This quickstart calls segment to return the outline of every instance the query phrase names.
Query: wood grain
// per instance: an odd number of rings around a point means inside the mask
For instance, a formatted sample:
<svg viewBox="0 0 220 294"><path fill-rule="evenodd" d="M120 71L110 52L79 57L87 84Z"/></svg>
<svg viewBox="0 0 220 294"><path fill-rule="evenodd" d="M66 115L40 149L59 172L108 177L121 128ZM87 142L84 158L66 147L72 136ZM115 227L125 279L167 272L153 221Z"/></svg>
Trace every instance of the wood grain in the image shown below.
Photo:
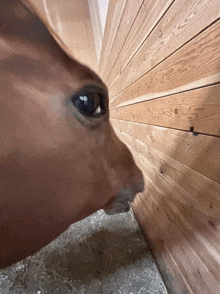
<svg viewBox="0 0 220 294"><path fill-rule="evenodd" d="M119 64L115 64L111 74L108 78L107 84L110 88L111 98L115 96L128 86L153 68L195 36L219 17L220 11L215 7L218 7L218 0L196 0L176 0L174 3L143 44L138 50L131 60L129 59L131 58L127 50L124 53L118 60ZM139 23L139 30L141 30L142 23ZM125 63L127 67L123 67Z"/></svg>
<svg viewBox="0 0 220 294"><path fill-rule="evenodd" d="M200 259L202 255L208 257L205 262L209 261L210 255L200 245L195 243L195 236L192 234L187 234L181 227L180 231L180 224L177 225L176 215L173 215L169 206L170 202L165 201L161 201L162 195L158 193L158 199L157 196L153 204L153 211L150 215L150 220L158 229L158 236L152 240L153 246L157 259L161 263L165 258L166 269L169 273L170 283L173 291L168 293L218 293L216 292L212 292L218 290L218 270L219 264L215 265L211 264L211 262L204 264L204 259ZM148 210L151 203L144 204L142 201L142 210ZM145 221L146 234L150 234L147 227L148 225ZM191 244L197 245L193 250ZM159 244L163 242L163 248L161 248ZM162 205L166 206L164 213ZM169 255L167 256L167 251L169 251ZM134 211L138 211L137 207ZM164 248L168 248L165 252ZM187 288L187 292L183 291ZM158 238L160 240L158 245ZM151 198L156 196L153 195Z"/></svg>
<svg viewBox="0 0 220 294"><path fill-rule="evenodd" d="M181 195L168 183L166 183L168 189L162 192L160 183L164 181L163 177L155 178L151 171L150 169L145 172L145 183L147 186L147 191L137 197L142 199L141 203L134 202L133 206L137 214L149 212L149 223L145 213L145 222L142 227L146 229L146 235L151 241L155 253L161 259L163 255L164 246L167 246L171 253L172 257L175 261L179 270L181 271L183 276L192 289L194 293L200 293L201 289L200 283L202 282L204 288L211 290L213 285L215 289L218 289L219 274L217 269L219 268L219 251L217 252L218 260L209 251L214 247L215 252L219 242L219 236L215 236L204 223L204 218L207 222L207 218L200 212L195 215L195 209L189 209L190 203L181 205L178 201ZM199 237L205 237L209 240L213 240L209 245L209 250L201 243ZM202 277L198 276L191 280L189 275L199 271L203 272ZM153 236L148 227L155 226L157 229ZM207 273L208 279L212 280L212 287L210 281L205 279ZM167 265L169 270L170 261L168 260L169 265ZM201 292L205 294L210 292ZM192 223L196 224L195 228ZM176 277L176 273L172 278Z"/></svg>
<svg viewBox="0 0 220 294"><path fill-rule="evenodd" d="M179 173L175 179L172 175L172 180L168 179L165 174L161 174L155 164L146 152L145 148L141 152L142 146L134 146L134 139L126 135L123 137L122 133L117 133L119 136L132 150L145 175L145 192L138 196L139 201L136 200L133 205L137 215L141 214L142 229L146 230L146 235L153 245L155 255L160 254L159 261L163 260L163 253L165 245L169 249L170 253L186 282L184 284L189 286L193 293L214 293L218 287L218 282L220 279L220 275L217 270L220 264L220 250L218 222L219 208L219 198L215 204L217 209L214 215L205 213L201 206L201 199L195 203L194 201L196 197L195 192L189 192L187 198L186 189L181 189L190 179L192 175L186 178L183 171L182 177ZM200 181L203 185L204 181L199 180L190 187L196 186ZM219 185L216 184L216 197L218 194ZM203 188L206 192L210 190L204 184ZM174 161L170 162L166 161L172 168ZM204 193L203 198L210 198ZM184 184L179 181L184 179ZM151 230L152 226L157 228ZM196 273L191 276L191 272ZM141 156L145 153L145 157ZM207 207L207 211L211 209Z"/></svg>
<svg viewBox="0 0 220 294"><path fill-rule="evenodd" d="M114 99L115 100L110 101L110 107L112 108L117 106L121 106L140 101L147 100L157 97L165 96L183 91L189 88L198 88L197 81L200 87L204 86L211 82L209 78L216 75L214 81L220 81L220 77L219 73L220 69L219 53L220 43L219 29L220 25L220 21L218 21L163 62L148 73L147 73L137 81L132 84ZM113 97L115 89L109 93ZM123 79L123 74L120 79ZM120 86L120 80L119 81L118 80Z"/></svg>
<svg viewBox="0 0 220 294"><path fill-rule="evenodd" d="M100 55L101 54L102 42L103 35L101 23L99 7L98 0L87 0L88 2L90 14L90 18L92 27L93 34L95 47L96 49L96 54L98 63L99 63Z"/></svg>
<svg viewBox="0 0 220 294"><path fill-rule="evenodd" d="M126 0L126 6L123 13L118 31L115 37L114 43L105 70L103 67L101 72L104 72L102 76L103 80L109 85L110 83L110 79L109 75L112 68L115 62L122 59L125 61L129 61L130 56L135 53L142 43L150 33L153 28L158 21L169 6L174 0L165 1L167 0L149 0L145 1L141 0ZM158 13L149 13L154 10ZM126 54L124 57L124 52ZM126 56L124 60L123 58Z"/></svg>
<svg viewBox="0 0 220 294"><path fill-rule="evenodd" d="M184 165L157 150L150 146L145 145L144 143L123 132L118 132L116 129L116 134L131 148L133 153L135 152L142 158L141 163L143 167L142 170L146 171L146 163L151 173L149 176L150 177L154 174L156 179L161 176L174 185L175 185L176 193L184 194L184 201L187 199L188 202L194 203L195 207L204 214L213 218L213 221L218 218L220 209L219 192L220 185L199 173L198 173ZM164 186L163 191L167 190L166 186ZM168 192L169 195L169 189Z"/></svg>
<svg viewBox="0 0 220 294"><path fill-rule="evenodd" d="M170 252L170 256L166 261L166 270L173 270L173 274L170 278L177 279L179 270L182 274L185 287L189 286L193 293L218 293L211 291L218 289L219 273L218 274L219 262L209 252L205 247L201 245L197 237L202 235L207 234L212 241L213 235L209 232L209 228L203 227L201 223L202 213L200 218L194 218L194 222L198 224L198 229L192 228L190 230L186 229L185 222L187 222L187 215L181 219L179 215L179 210L174 207L173 202L176 194L172 190L168 194L157 191L155 185L152 184L152 178L147 180L148 190L145 195L140 195L139 198L143 197L141 203L134 202L133 206L139 221L139 213L146 213L146 211L149 213L149 222L147 222L146 214L144 216L145 222L141 228L145 228L146 235L151 241L152 247L158 260L161 261L166 253L164 251L164 247L168 248ZM158 234L153 236L152 235L148 227L150 223L157 228ZM216 244L211 243L209 249L212 249ZM180 293L186 293L182 291L184 288L180 283L181 287ZM170 195L171 201L167 199L167 195ZM175 284L171 285L173 289ZM210 280L212 281L210 285Z"/></svg>
<svg viewBox="0 0 220 294"><path fill-rule="evenodd" d="M127 5L124 11L108 58L108 62L103 68L102 75L110 90L110 119L117 135L130 149L138 166L143 172L145 180L145 191L136 196L132 206L147 241L151 248L169 293L176 294L188 293L193 294L218 293L220 278L220 248L219 219L220 203L219 198L220 184L219 164L220 154L219 99L220 95L219 54L220 42L219 33L220 21L218 20L220 13L217 0L179 0L159 3L145 0L135 17ZM131 21L126 30L126 14Z"/></svg>
<svg viewBox="0 0 220 294"><path fill-rule="evenodd" d="M106 22L105 31L103 39L101 54L99 64L99 73L101 77L105 69L108 62L110 52L113 45L116 34L117 34L118 28L120 24L124 9L125 9L126 1L122 0L109 0L109 5Z"/></svg>
<svg viewBox="0 0 220 294"><path fill-rule="evenodd" d="M187 281L184 277L182 273L169 250L165 244L159 232L158 228L153 222L151 216L156 208L152 200L150 193L146 188L144 193L137 195L134 202L133 201L132 206L135 215L139 223L147 242L150 246L152 250L152 253L156 261L166 287L169 293L174 294L180 294L185 293L190 294L194 294ZM150 200L146 205L145 198Z"/></svg>
<svg viewBox="0 0 220 294"><path fill-rule="evenodd" d="M193 127L194 131L200 133L212 135L220 135L220 127L218 123L219 119L219 106L220 88L218 84L213 86L207 87L170 96L158 99L151 100L123 107L112 109L110 114L112 118L143 123L189 131Z"/></svg>
<svg viewBox="0 0 220 294"><path fill-rule="evenodd" d="M194 136L192 132L188 132L171 129L144 124L137 123L128 121L124 121L115 119L111 119L111 122L114 127L141 141L147 145L152 147L196 171L219 183L220 183L219 163L220 161L220 138L211 136L203 135Z"/></svg>

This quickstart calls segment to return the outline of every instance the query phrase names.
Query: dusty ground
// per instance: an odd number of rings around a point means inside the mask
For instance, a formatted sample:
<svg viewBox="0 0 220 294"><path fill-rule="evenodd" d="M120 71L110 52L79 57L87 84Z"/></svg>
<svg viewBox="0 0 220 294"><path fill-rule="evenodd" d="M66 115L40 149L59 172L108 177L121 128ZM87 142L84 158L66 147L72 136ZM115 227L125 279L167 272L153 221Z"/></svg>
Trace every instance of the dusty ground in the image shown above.
<svg viewBox="0 0 220 294"><path fill-rule="evenodd" d="M82 221L74 224L58 238L36 254L6 269L0 271L0 294L49 294L53 293L60 294L72 293L81 294L143 294L147 293L151 294L155 293L162 294L167 293L158 271L141 233L137 223L132 212L113 216L108 216L101 210Z"/></svg>

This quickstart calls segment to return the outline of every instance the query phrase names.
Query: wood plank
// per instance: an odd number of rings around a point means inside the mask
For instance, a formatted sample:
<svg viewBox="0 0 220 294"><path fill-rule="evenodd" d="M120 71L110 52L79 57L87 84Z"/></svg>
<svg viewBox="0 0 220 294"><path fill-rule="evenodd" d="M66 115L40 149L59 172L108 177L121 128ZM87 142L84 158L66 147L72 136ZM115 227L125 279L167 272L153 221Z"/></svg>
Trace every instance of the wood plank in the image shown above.
<svg viewBox="0 0 220 294"><path fill-rule="evenodd" d="M149 0L145 1L141 0L126 0L126 5L117 34L116 34L113 46L105 69L102 69L103 74L102 77L104 81L108 83L108 77L113 66L117 58L121 58L120 51L125 49L129 51L134 52L138 49L141 44L145 39L166 10L173 1L173 0L165 1L167 0ZM157 9L157 13L152 13L150 12ZM141 24L141 29L139 28ZM123 43L124 45L122 50Z"/></svg>
<svg viewBox="0 0 220 294"><path fill-rule="evenodd" d="M215 199L218 201L215 215L212 216L215 218L215 230L212 226L213 222L204 213L200 206L201 200L196 201L196 206L192 198L196 195L193 191L188 191L191 201L186 195L188 182L192 177L187 170L183 171L181 166L167 177L166 173L168 170L164 163L162 175L161 172L161 166L155 161L155 157L153 151L149 152L149 147L140 142L137 146L137 140L125 134L124 139L121 131L116 133L131 149L136 156L134 157L141 159L142 166L139 166L147 177L147 190L145 196L140 193L138 197L144 197L141 205L134 209L142 214L141 222L143 227L144 220L143 213L147 211L151 217L146 219L145 227L149 227L149 219L152 226L157 226L159 237L155 233L147 236L151 239L154 252L156 251L155 256L157 256L157 249L160 253L159 263L163 257L163 253L160 252L166 246L170 249L172 257L175 261L183 276L188 286L192 289L192 293L215 293L218 288L218 282L220 278L218 271L220 258L220 250L219 229L216 233L218 223L219 213L219 186L214 181L212 184L216 185ZM165 161L170 168L176 167L174 160L170 161L169 157L165 157ZM211 190L205 184L201 190L205 191L203 198L210 197L205 193ZM204 180L200 179L192 184L192 189L200 183L204 183ZM163 265L169 268L171 260L167 259L168 264ZM143 153L148 161L146 166L146 158L143 165ZM184 183L178 180L185 179ZM151 194L152 198L152 203L149 198ZM158 151L156 155L161 154ZM182 170L182 176L179 174ZM162 238L158 243L158 239Z"/></svg>
<svg viewBox="0 0 220 294"><path fill-rule="evenodd" d="M123 12L125 7L126 1L122 0L109 0L109 5L105 29L102 46L101 54L99 64L99 74L102 78L102 75L105 69L108 62L110 52L118 30Z"/></svg>
<svg viewBox="0 0 220 294"><path fill-rule="evenodd" d="M177 208L176 210L176 214L174 210L173 213L173 217L172 221L176 221L177 225L177 229L184 230L184 237L191 248L193 248L196 253L198 257L216 281L220 281L220 272L217 270L220 266L220 251L217 251L214 247L211 241L212 240L209 240L210 242L204 239L203 234L205 233L201 233L199 229L190 222L188 220ZM218 224L217 228L219 233L220 233L219 226ZM202 228L208 230L208 226L207 228ZM220 242L220 237L218 241ZM199 224L199 220L198 218L198 222ZM204 242L202 241L205 240Z"/></svg>
<svg viewBox="0 0 220 294"><path fill-rule="evenodd" d="M114 127L145 143L145 144L154 148L196 171L215 181L220 182L219 164L220 160L220 138L218 137L203 135L194 136L192 132L188 132L171 129L133 122L114 119L111 119L111 122Z"/></svg>
<svg viewBox="0 0 220 294"><path fill-rule="evenodd" d="M109 102L111 108L118 106L126 105L130 99L130 103L138 102L172 94L191 89L190 87L194 88L204 86L214 81L220 81L220 77L219 73L220 69L219 53L220 41L219 31L220 21L218 21L163 62L126 89L113 100ZM121 85L121 79L125 79L122 74L117 82ZM114 88L110 93L112 98L116 92ZM213 77L211 81L209 77Z"/></svg>
<svg viewBox="0 0 220 294"><path fill-rule="evenodd" d="M87 0L88 2L90 14L91 23L93 32L95 46L96 50L96 54L98 63L99 63L100 55L101 54L102 42L103 34L101 24L100 14L98 0Z"/></svg>
<svg viewBox="0 0 220 294"><path fill-rule="evenodd" d="M177 239L179 242L181 237L182 239L181 245L185 241L187 246L183 253L183 259L179 258L179 267L183 266L183 268L189 269L189 261L194 260L195 269L204 269L203 280L206 276L205 272L208 270L207 274L211 273L210 277L213 281L212 284L215 290L218 285L216 282L220 277L218 272L220 256L219 239L219 233L215 235L211 229L207 226L207 219L202 212L196 213L195 208L189 207L189 203L183 203L179 202L180 193L178 189L165 180L158 171L156 175L151 166L146 170L146 165L143 171L150 178L147 180L145 179L145 184L147 184L145 191L146 195L144 197L145 207L142 203L137 212L142 214L141 220L143 229L143 213L147 210L150 214L150 219L151 225L155 226L155 222L159 221L159 236L156 234L152 235L152 233L147 234L148 238L154 239L154 251L157 250L161 251L163 244L167 244L172 249ZM205 238L212 243L207 242L209 249L201 242L201 238L205 239L203 236L207 237ZM211 250L216 251L215 248L219 251L216 255L210 254ZM162 243L160 240L158 246L158 239L165 234ZM150 225L146 218L145 228ZM186 253L189 254L192 249L191 257L187 258ZM153 204L150 202L149 195L152 195ZM177 257L179 257L180 251L177 247ZM188 275L189 271L186 269L184 275ZM154 203L159 196L158 203L160 204ZM178 234L180 231L184 237ZM138 157L140 157L139 149L138 151ZM206 280L206 285L208 282L210 288L210 283ZM184 196L182 200L187 200ZM215 250L212 249L213 243ZM194 285L195 280L190 286ZM196 287L196 291L200 288ZM144 196L139 195L139 198ZM184 260L184 265L181 264ZM200 293L200 292L192 292L195 293ZM185 260L188 260L185 264ZM167 240L167 235L169 236ZM196 249L196 254L194 249ZM169 230L170 236L168 233ZM132 148L134 150L133 145Z"/></svg>
<svg viewBox="0 0 220 294"><path fill-rule="evenodd" d="M190 236L194 235L193 239L188 240L193 244L200 244L200 250L204 250L200 257L203 261L204 257L207 264L208 263L209 270L214 274L220 263L220 251L219 226L218 222L219 218L219 199L217 199L218 202L216 206L216 210L212 217L205 212L207 211L203 209L195 198L197 197L194 192L191 193L189 198L179 187L175 182L169 181L155 169L153 165L146 163L146 159L141 159L141 166L139 161L137 162L139 166L148 178L147 181L145 177L145 196L139 196L144 197L143 201L145 201L147 209L150 214L150 218L152 222L155 214L155 204L150 204L149 199L149 195L152 194L155 200L155 193L161 193L163 202L164 199L166 203L162 202L159 208L159 212L167 207L174 207L175 211L174 215L177 218L176 223L179 229L185 235L189 234ZM138 149L138 153L134 153L134 146L132 146L133 154L138 155L134 158L140 159L140 152ZM143 205L138 208L144 214L145 209ZM164 230L166 231L169 226L164 221ZM151 235L158 243L158 237L156 234L154 237ZM159 245L157 244L159 251L161 250L159 246L161 242L159 240ZM178 224L182 222L181 229ZM198 185L195 181L192 185ZM157 253L156 248L154 248L154 252ZM145 223L147 227L150 223ZM208 260L205 258L208 254ZM220 279L220 278L217 274L217 279ZM130 143L127 147L131 147ZM218 188L216 194L218 196ZM203 193L205 198L207 196ZM202 188L205 189L206 185ZM124 140L127 145L128 143ZM209 188L207 188L208 192Z"/></svg>
<svg viewBox="0 0 220 294"><path fill-rule="evenodd" d="M157 223L155 223L151 217L152 214L148 212L149 208L155 208L155 204L151 203L152 197L147 194L147 198L149 199L148 206L143 200L143 194L139 195L135 197L135 201L132 204L132 208L141 228L145 238L151 249L153 255L156 260L157 265L161 274L166 287L167 287L168 293L178 294L187 293L194 294L188 284L168 249L159 232L157 227ZM144 194L147 192L145 190Z"/></svg>
<svg viewBox="0 0 220 294"><path fill-rule="evenodd" d="M117 63L115 64L110 76L108 78L108 86L110 87L111 97L113 97L154 67L178 49L217 19L220 13L219 9L217 9L218 5L218 0L182 0L176 0L174 3L153 31L145 41L144 43L135 55L129 54L128 50L122 51ZM141 22L139 25L139 30L141 30ZM135 56L130 61L131 55ZM123 67L125 63L127 67Z"/></svg>
<svg viewBox="0 0 220 294"><path fill-rule="evenodd" d="M115 130L120 139L131 149L132 153L137 152L139 157L137 157L144 169L146 164L151 172L150 177L154 175L156 179L157 177L164 178L175 186L174 193L184 195L181 199L184 206L188 203L194 207L189 206L190 211L193 208L194 214L199 211L208 217L210 221L216 223L219 216L220 205L219 192L220 185L217 183L202 175L155 149L146 145L140 141L122 132ZM165 192L166 186L162 188ZM169 195L170 190L166 193ZM161 186L162 182L158 185Z"/></svg>
<svg viewBox="0 0 220 294"><path fill-rule="evenodd" d="M155 223L152 219L149 211L152 207L156 209L154 204L151 203L152 198L149 194L149 190L145 189L144 193L138 194L132 204L133 211L135 215L142 230L144 236L151 249L159 270L161 274L166 287L169 293L174 294L183 294L181 293L194 294L192 290L181 272L178 266L169 250L165 244ZM145 199L149 199L151 201L147 201L147 206Z"/></svg>
<svg viewBox="0 0 220 294"><path fill-rule="evenodd" d="M201 260L206 266L215 278L215 279L220 281L220 274L216 270L220 264L220 240L218 218L218 214L215 218L215 227L213 230L214 223L210 225L210 219L205 215L201 209L194 204L191 200L186 198L175 184L166 181L162 175L157 172L155 174L155 168L150 165L146 165L146 161L140 167L145 175L145 195L140 194L139 196L145 204L146 208L142 203L137 212L143 214L147 208L147 210L150 215L150 220L153 226L155 225L154 218L156 213L156 219L161 219L161 210L165 212L166 218L177 227L178 231L181 232L189 244L194 248L199 248L197 254ZM153 240L157 245L157 250L154 246L154 252L161 251L160 247L161 241L158 242L158 237L157 233L149 234L146 235ZM165 219L160 227L159 237L162 229L166 232L170 228L170 224ZM155 195L159 195L159 206L154 203L157 196ZM169 241L174 242L176 238L174 233L173 237L169 237ZM153 203L150 202L150 194L153 198ZM150 226L146 218L146 222L145 226ZM141 222L144 221L142 216Z"/></svg>
<svg viewBox="0 0 220 294"><path fill-rule="evenodd" d="M187 281L183 275L172 255L168 249L167 246L163 246L167 249L161 254L156 254L155 258L156 258L158 268L160 269L164 278L163 281L164 281L169 294L194 294Z"/></svg>
<svg viewBox="0 0 220 294"><path fill-rule="evenodd" d="M148 209L143 203L139 203L134 206L135 211L134 212L143 230L144 235L147 236L147 241L151 246L153 250L155 259L161 273L166 286L169 293L177 294L188 293L194 294L200 291L197 287L198 282L196 280L193 285L192 285L194 289L192 290L189 284L190 282L184 274L183 270L183 266L188 269L188 273L193 275L196 267L198 271L202 265L196 264L195 260L193 257L194 265L194 270L193 268L182 265L182 259L188 260L178 247L174 245L176 248L174 249L179 256L181 254L180 262L176 261L172 253L173 249L170 253L170 248L172 249L173 246L167 243L159 233L157 239L151 239L150 235L151 233L149 227L150 223L152 228L156 226L155 222L151 219L146 219L146 210ZM160 239L163 244L163 248L158 251L158 239ZM218 289L218 285L214 279L214 290ZM163 220L160 216L157 221L163 222ZM196 247L196 252L200 251L200 247ZM218 272L218 267L215 267L215 272ZM140 214L142 214L141 219L142 217L142 222L140 222ZM180 241L177 233L176 238ZM209 294L210 292L204 292ZM211 292L212 294L216 292ZM143 214L144 209L144 216Z"/></svg>
<svg viewBox="0 0 220 294"><path fill-rule="evenodd" d="M145 212L148 211L150 219L146 219L146 222L144 226L147 233L147 237L151 239L153 246L157 246L157 248L153 247L155 254L160 254L159 258L162 258L164 251L164 247L167 246L171 254L177 265L174 270L177 268L181 270L182 274L192 290L193 293L199 293L204 286L206 290L218 287L217 279L219 278L218 269L220 264L214 260L215 264L210 263L211 256L207 251L199 242L195 243L196 239L194 232L189 233L183 226L182 228L183 223L180 222L178 212L175 213L172 208L172 202L166 197L166 193L158 192L152 185L152 178L148 180L148 185L151 186L151 193L148 192L144 195L139 196L142 200L141 205L132 205L138 215L139 211ZM152 236L148 229L150 220L151 225L156 227L158 231L158 235L152 237ZM194 273L201 271L201 278L199 275L194 277L193 272ZM162 248L158 246L158 239L162 239L159 244L163 244ZM167 261L170 265L170 257ZM202 255L206 258L201 259ZM212 280L212 284L210 284L210 279ZM171 195L175 198L175 194ZM202 293L210 293L208 292L200 292ZM191 274L194 278L191 279ZM142 224L143 222L143 215L142 217Z"/></svg>
<svg viewBox="0 0 220 294"><path fill-rule="evenodd" d="M166 97L147 101L123 107L112 109L110 113L111 118L112 118L149 124L189 131L193 128L195 132L211 135L220 135L220 131L219 118L219 106L220 88L219 84L212 86L203 88Z"/></svg>
<svg viewBox="0 0 220 294"><path fill-rule="evenodd" d="M149 192L146 187L144 193L138 194L132 204L133 211L137 219L143 234L145 238L148 245L149 245L159 270L169 294L180 294L185 293L190 294L194 294L191 289L172 256L160 235L160 234L156 225L153 221L149 212L153 206L155 210L155 206L151 202L152 197L149 196ZM146 205L145 197L151 200Z"/></svg>
<svg viewBox="0 0 220 294"><path fill-rule="evenodd" d="M138 163L144 174L145 184L145 192L139 195L148 212L153 222L154 215L162 211L166 212L166 217L169 222L173 222L178 228L178 231L182 232L184 236L188 235L201 244L203 249L208 252L213 264L217 266L220 264L220 250L219 217L211 218L214 223L210 225L210 217L205 214L199 206L196 206L193 200L186 198L177 186L177 191L175 191L176 185L168 181L161 175L150 165L148 165L146 159L141 162L137 158ZM170 226L165 221L161 226L165 232ZM171 221L170 213L175 216L175 220ZM171 237L171 239L175 241L175 236ZM156 205L156 199L158 199L158 205ZM144 206L142 212L145 211ZM155 231L155 238L157 235ZM156 216L160 219L159 215Z"/></svg>

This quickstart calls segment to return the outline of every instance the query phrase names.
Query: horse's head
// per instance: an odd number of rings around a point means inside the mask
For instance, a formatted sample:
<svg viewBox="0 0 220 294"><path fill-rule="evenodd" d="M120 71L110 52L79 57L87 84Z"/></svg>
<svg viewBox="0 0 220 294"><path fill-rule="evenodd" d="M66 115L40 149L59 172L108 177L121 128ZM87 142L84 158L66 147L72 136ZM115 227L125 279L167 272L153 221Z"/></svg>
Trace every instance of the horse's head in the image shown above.
<svg viewBox="0 0 220 294"><path fill-rule="evenodd" d="M123 212L129 209L128 201L132 201L136 193L143 190L143 178L141 173L134 162L131 154L127 148L116 136L109 122L108 95L107 88L95 73L69 56L65 51L65 47L52 30L48 30L44 24L25 6L17 0L0 0L0 84L1 88L0 105L0 266L7 266L35 252L55 238L73 223L100 209L106 209L107 213Z"/></svg>

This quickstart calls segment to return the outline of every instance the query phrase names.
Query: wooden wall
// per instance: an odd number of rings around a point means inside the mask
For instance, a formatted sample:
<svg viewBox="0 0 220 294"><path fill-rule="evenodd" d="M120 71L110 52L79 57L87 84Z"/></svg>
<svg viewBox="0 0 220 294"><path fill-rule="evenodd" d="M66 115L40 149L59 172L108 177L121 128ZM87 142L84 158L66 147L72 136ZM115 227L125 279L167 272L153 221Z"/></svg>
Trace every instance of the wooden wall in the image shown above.
<svg viewBox="0 0 220 294"><path fill-rule="evenodd" d="M145 191L137 196L133 204L134 211L146 238L149 243L169 293L196 294L219 293L220 267L219 214L220 210L219 191L220 174L219 169L220 142L219 105L220 90L219 85L220 79L219 72L220 68L219 57L220 42L219 37L219 0L110 0L99 66L99 73L109 88L110 97L111 121L119 138L124 141L132 151L137 163L143 171L145 179Z"/></svg>

